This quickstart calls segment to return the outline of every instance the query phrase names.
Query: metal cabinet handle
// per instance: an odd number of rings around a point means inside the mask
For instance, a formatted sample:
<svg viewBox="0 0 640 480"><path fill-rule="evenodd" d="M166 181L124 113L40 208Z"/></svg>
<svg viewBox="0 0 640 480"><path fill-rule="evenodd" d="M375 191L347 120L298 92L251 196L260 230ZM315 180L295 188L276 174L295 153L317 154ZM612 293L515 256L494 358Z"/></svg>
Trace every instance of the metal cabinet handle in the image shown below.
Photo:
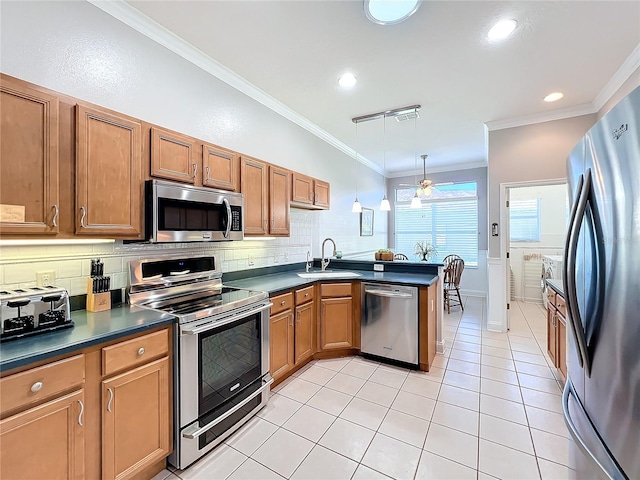
<svg viewBox="0 0 640 480"><path fill-rule="evenodd" d="M195 180L197 173L197 164L195 163L193 163L193 177Z"/></svg>
<svg viewBox="0 0 640 480"><path fill-rule="evenodd" d="M78 424L81 426L83 426L83 419L84 407L84 403L80 400L78 400L81 410L80 411L78 419Z"/></svg>
<svg viewBox="0 0 640 480"><path fill-rule="evenodd" d="M284 301L281 301L280 305L283 306L286 304L286 301L282 300Z"/></svg>
<svg viewBox="0 0 640 480"><path fill-rule="evenodd" d="M205 167L206 173L206 181L209 181L210 179L210 167L208 166Z"/></svg>
<svg viewBox="0 0 640 480"><path fill-rule="evenodd" d="M296 323L300 323L300 313L297 314Z"/></svg>
<svg viewBox="0 0 640 480"><path fill-rule="evenodd" d="M54 209L54 215L52 221L52 225L53 227L57 227L58 226L57 222L59 214L59 208L57 204L54 204L52 208Z"/></svg>
<svg viewBox="0 0 640 480"><path fill-rule="evenodd" d="M309 295L308 291L307 294L306 292L304 296L306 297L310 296Z"/></svg>
<svg viewBox="0 0 640 480"><path fill-rule="evenodd" d="M145 349L144 347L140 347L137 352L138 355L141 356L145 353Z"/></svg>
<svg viewBox="0 0 640 480"><path fill-rule="evenodd" d="M43 386L43 383L38 381L39 382L35 382L31 387L31 391L35 393L39 391L40 391Z"/></svg>
<svg viewBox="0 0 640 480"><path fill-rule="evenodd" d="M86 215L86 209L83 205L82 207L81 205L80 210L82 213L80 221L80 224L81 228L86 228L86 226L84 222Z"/></svg>
<svg viewBox="0 0 640 480"><path fill-rule="evenodd" d="M290 326L293 326L294 324L294 315L292 314L290 314Z"/></svg>
<svg viewBox="0 0 640 480"><path fill-rule="evenodd" d="M112 411L111 408L112 403L114 395L112 388L108 388L109 396L109 398L107 406L107 411L110 412Z"/></svg>
<svg viewBox="0 0 640 480"><path fill-rule="evenodd" d="M276 226L275 225L275 220L276 219L272 218L271 223L272 227Z"/></svg>
<svg viewBox="0 0 640 480"><path fill-rule="evenodd" d="M268 221L266 218L264 222L265 226L265 230L269 229L268 228Z"/></svg>

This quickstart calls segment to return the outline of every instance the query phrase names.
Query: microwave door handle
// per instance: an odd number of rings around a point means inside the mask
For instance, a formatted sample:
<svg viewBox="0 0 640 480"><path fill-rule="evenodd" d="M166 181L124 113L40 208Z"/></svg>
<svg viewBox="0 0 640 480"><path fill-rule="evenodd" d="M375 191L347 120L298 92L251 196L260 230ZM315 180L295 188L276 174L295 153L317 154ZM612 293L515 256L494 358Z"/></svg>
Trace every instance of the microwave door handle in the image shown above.
<svg viewBox="0 0 640 480"><path fill-rule="evenodd" d="M224 238L228 238L231 228L231 222L232 218L231 207L229 202L227 198L226 197L222 199L222 201L226 209L227 219L225 232L223 233L224 237Z"/></svg>

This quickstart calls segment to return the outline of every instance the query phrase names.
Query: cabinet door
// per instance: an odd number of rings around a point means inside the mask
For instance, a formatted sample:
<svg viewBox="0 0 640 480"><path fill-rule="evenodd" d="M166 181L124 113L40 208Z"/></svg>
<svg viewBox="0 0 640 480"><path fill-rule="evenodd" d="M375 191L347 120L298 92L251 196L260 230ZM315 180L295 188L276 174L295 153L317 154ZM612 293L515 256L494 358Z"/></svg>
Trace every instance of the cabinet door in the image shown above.
<svg viewBox="0 0 640 480"><path fill-rule="evenodd" d="M314 180L314 190L315 194L314 203L315 205L324 209L330 209L330 184L319 180Z"/></svg>
<svg viewBox="0 0 640 480"><path fill-rule="evenodd" d="M295 365L299 364L312 356L314 352L313 332L315 323L314 318L315 302L309 302L296 308L295 313Z"/></svg>
<svg viewBox="0 0 640 480"><path fill-rule="evenodd" d="M330 298L321 300L320 349L326 350L352 347L353 341L352 308L352 297L344 298Z"/></svg>
<svg viewBox="0 0 640 480"><path fill-rule="evenodd" d="M292 195L291 200L294 202L313 205L314 201L313 180L311 177L294 172L292 174Z"/></svg>
<svg viewBox="0 0 640 480"><path fill-rule="evenodd" d="M76 105L76 233L99 235L110 237L141 238L142 204L141 200L142 180L142 165L141 124L133 118L115 113Z"/></svg>
<svg viewBox="0 0 640 480"><path fill-rule="evenodd" d="M276 236L288 236L290 232L290 219L289 214L290 192L290 171L271 165L269 168L270 172L269 192L270 206L270 234Z"/></svg>
<svg viewBox="0 0 640 480"><path fill-rule="evenodd" d="M154 127L151 130L151 176L192 184L196 183L196 178L200 159L194 153L195 145L192 139L178 133Z"/></svg>
<svg viewBox="0 0 640 480"><path fill-rule="evenodd" d="M168 357L158 360L102 382L102 479L120 479L129 478L166 457L170 452L170 417L169 364Z"/></svg>
<svg viewBox="0 0 640 480"><path fill-rule="evenodd" d="M212 187L232 191L238 191L238 156L235 152L212 145L204 143L202 147L203 151L203 186Z"/></svg>
<svg viewBox="0 0 640 480"><path fill-rule="evenodd" d="M59 191L58 150L59 107L57 98L40 91L32 89L19 82L2 77L0 85L0 139L0 234L54 234L58 233L59 215Z"/></svg>
<svg viewBox="0 0 640 480"><path fill-rule="evenodd" d="M294 365L294 324L292 310L287 310L270 317L270 375L276 380L286 374Z"/></svg>
<svg viewBox="0 0 640 480"><path fill-rule="evenodd" d="M557 350L558 353L557 358L557 366L560 371L566 380L567 374L566 351L566 323L562 317L558 313L557 318L558 341Z"/></svg>
<svg viewBox="0 0 640 480"><path fill-rule="evenodd" d="M244 195L244 212L245 228L244 233L247 235L268 235L268 165L261 161L247 157L242 157L241 162L241 191Z"/></svg>
<svg viewBox="0 0 640 480"><path fill-rule="evenodd" d="M547 312L547 350L549 355L555 366L557 366L557 326L556 311L554 306L549 305Z"/></svg>
<svg viewBox="0 0 640 480"><path fill-rule="evenodd" d="M0 423L0 477L4 480L21 479L84 479L84 394L81 390L4 419Z"/></svg>

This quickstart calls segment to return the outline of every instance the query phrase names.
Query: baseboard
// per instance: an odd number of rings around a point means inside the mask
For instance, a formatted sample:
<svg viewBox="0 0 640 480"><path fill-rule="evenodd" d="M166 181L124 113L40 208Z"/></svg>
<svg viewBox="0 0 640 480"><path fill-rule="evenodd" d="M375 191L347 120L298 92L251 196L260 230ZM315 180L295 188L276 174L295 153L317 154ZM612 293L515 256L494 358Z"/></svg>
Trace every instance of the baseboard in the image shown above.
<svg viewBox="0 0 640 480"><path fill-rule="evenodd" d="M480 290L465 290L461 289L460 291L461 295L465 296L478 297L486 298L488 293Z"/></svg>
<svg viewBox="0 0 640 480"><path fill-rule="evenodd" d="M502 322L489 322L488 320L487 325L487 329L488 331L504 333Z"/></svg>
<svg viewBox="0 0 640 480"><path fill-rule="evenodd" d="M446 349L446 342L444 338L442 341L437 341L436 344L436 353L443 354L445 353Z"/></svg>

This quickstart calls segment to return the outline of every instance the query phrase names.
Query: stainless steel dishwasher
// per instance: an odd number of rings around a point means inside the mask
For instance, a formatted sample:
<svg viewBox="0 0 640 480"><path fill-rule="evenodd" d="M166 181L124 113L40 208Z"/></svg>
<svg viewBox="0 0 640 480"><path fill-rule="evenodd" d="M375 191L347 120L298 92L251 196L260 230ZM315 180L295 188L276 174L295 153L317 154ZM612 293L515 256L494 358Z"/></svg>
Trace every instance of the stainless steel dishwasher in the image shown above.
<svg viewBox="0 0 640 480"><path fill-rule="evenodd" d="M362 283L362 296L363 300L361 324L361 353L368 354L418 366L418 288L389 284Z"/></svg>

